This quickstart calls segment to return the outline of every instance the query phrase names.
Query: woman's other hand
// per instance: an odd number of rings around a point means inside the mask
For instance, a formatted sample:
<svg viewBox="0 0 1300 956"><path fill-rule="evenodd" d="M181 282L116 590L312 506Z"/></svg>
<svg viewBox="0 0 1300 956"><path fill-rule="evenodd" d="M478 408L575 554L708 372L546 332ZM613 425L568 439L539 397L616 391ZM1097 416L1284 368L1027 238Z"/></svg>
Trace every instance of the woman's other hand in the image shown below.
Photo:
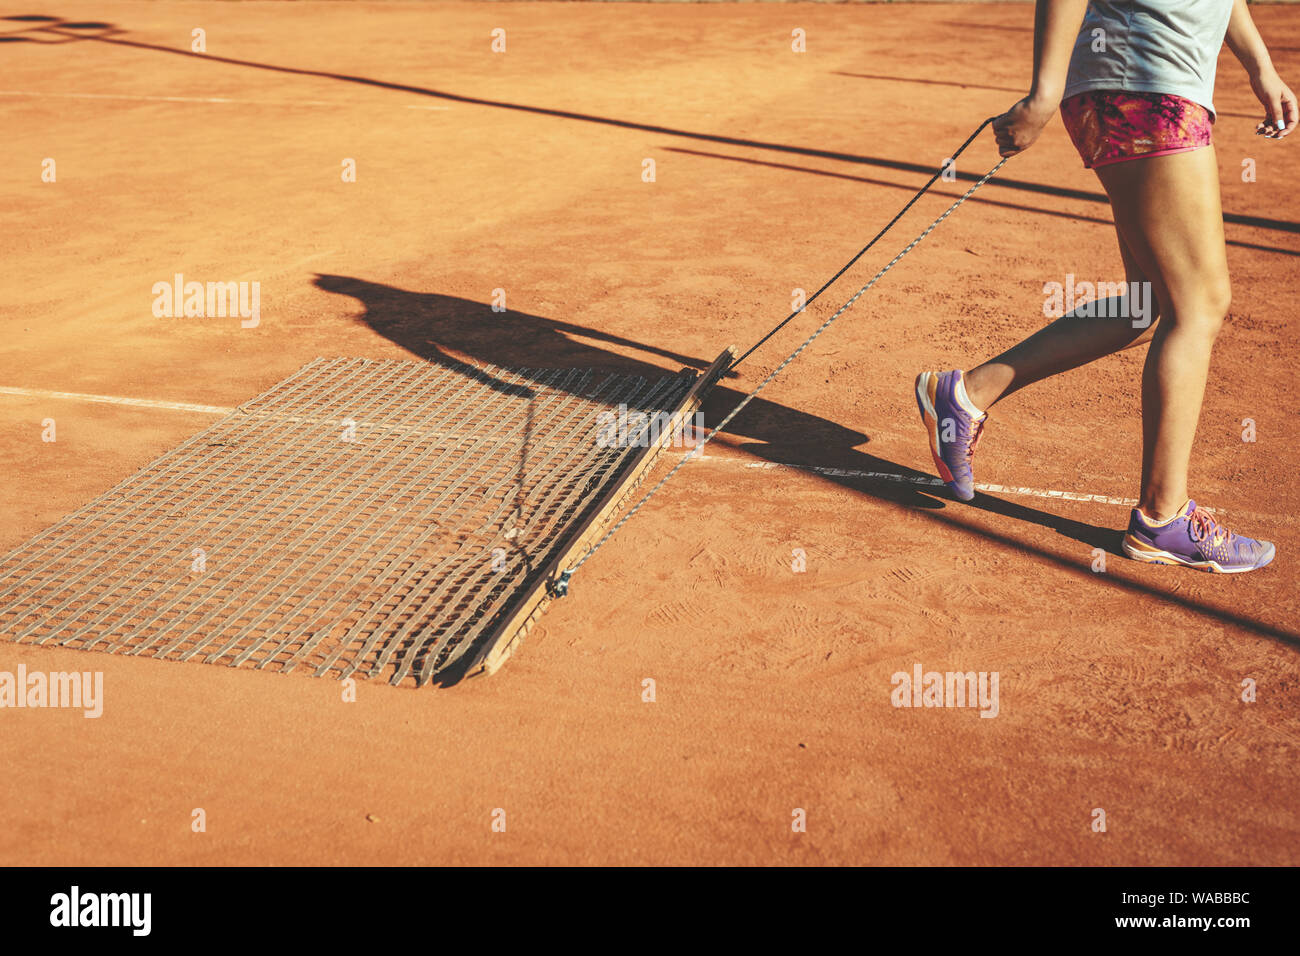
<svg viewBox="0 0 1300 956"><path fill-rule="evenodd" d="M1001 156L1008 157L1022 152L1035 142L1056 110L1056 104L1049 105L1031 95L1022 99L1003 114L994 119L993 127Z"/></svg>

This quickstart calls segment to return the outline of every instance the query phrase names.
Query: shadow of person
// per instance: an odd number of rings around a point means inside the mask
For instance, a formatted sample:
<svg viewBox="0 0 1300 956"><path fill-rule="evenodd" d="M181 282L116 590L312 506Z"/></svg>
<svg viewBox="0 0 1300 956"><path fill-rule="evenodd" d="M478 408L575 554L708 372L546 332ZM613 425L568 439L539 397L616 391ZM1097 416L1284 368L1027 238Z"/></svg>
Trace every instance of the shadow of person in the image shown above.
<svg viewBox="0 0 1300 956"><path fill-rule="evenodd" d="M1124 531L1119 529L1103 528L1014 503L990 494L977 493L976 498L968 503L971 507L991 513L1048 528L1063 536L1080 542L1094 549L1101 549L1113 555L1124 556L1121 547Z"/></svg>
<svg viewBox="0 0 1300 956"><path fill-rule="evenodd" d="M443 294L416 292L345 276L318 274L313 284L325 291L357 299L364 309L362 321L381 335L416 355L442 365L457 361L447 353L448 348L487 364L513 368L549 368L594 367L631 374L665 374L666 369L598 347L580 339L629 348L699 370L706 369L712 360L686 355L578 325L516 311L494 311L490 305Z"/></svg>
<svg viewBox="0 0 1300 956"><path fill-rule="evenodd" d="M415 292L354 278L319 274L314 282L320 289L356 299L364 307L360 320L393 343L426 360L451 369L478 369L472 362L512 369L597 368L632 375L659 377L675 372L673 365L703 370L713 359L691 355L571 323L518 311L494 312L489 305L443 294ZM796 455L801 451L824 450L815 460L826 464L825 449L851 449L870 440L867 435L819 417L756 397L728 429L732 434L770 445L774 450ZM705 409L731 409L743 393L716 387ZM641 358L613 348L641 353ZM650 359L667 360L668 368Z"/></svg>
<svg viewBox="0 0 1300 956"><path fill-rule="evenodd" d="M651 359L698 369L706 368L710 360L568 322L518 311L494 312L488 304L443 294L411 291L353 277L319 273L314 284L325 291L355 299L361 306L360 322L414 355L481 381L486 373L474 363L511 369L589 367L651 377L675 372ZM859 449L870 441L868 434L758 396L727 426L737 448L765 461L812 470L817 476L851 490L906 508L941 510L952 496L935 477ZM1119 534L980 493L969 506L1042 526L1085 544L1119 554ZM706 424L718 423L745 395L721 384L713 389L702 408Z"/></svg>
<svg viewBox="0 0 1300 956"><path fill-rule="evenodd" d="M936 477L859 449L871 440L865 433L758 396L727 427L728 444L763 461L807 470L818 478L880 502L925 513L936 522L988 546L1017 550L1036 560L1128 592L1168 601L1222 622L1296 647L1300 637L1291 630L1254 619L1232 609L1190 599L1154 583L1118 574L1096 575L1090 569L1092 550L1098 549L1119 556L1122 531L1084 523L981 492L962 508L947 508L953 497ZM359 321L415 356L471 376L486 374L476 363L510 369L596 368L652 377L673 373L672 364L703 369L709 360L567 322L517 311L495 312L486 304L443 294L411 291L352 277L319 274L314 283L322 290L355 299L361 306ZM1040 527L1088 547L1086 555L1050 548L1040 534L1017 534L994 527L982 527L970 520L972 509ZM718 423L744 396L744 392L718 384L709 395L702 410L707 425Z"/></svg>

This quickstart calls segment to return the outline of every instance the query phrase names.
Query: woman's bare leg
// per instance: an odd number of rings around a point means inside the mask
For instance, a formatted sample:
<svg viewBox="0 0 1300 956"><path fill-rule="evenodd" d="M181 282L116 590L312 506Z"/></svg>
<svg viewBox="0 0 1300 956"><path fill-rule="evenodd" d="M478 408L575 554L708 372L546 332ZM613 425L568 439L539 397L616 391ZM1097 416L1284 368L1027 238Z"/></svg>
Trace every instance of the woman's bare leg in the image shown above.
<svg viewBox="0 0 1300 956"><path fill-rule="evenodd" d="M965 373L964 379L967 395L976 407L984 411L1006 396L1039 380L1088 363L1111 353L1145 344L1150 341L1157 326L1159 303L1152 295L1150 322L1145 328L1135 327L1131 318L1102 318L1072 313L1058 319L1000 355ZM1147 283L1147 277L1128 248L1121 233L1119 243L1128 283ZM1119 304L1112 301L1105 306L1107 316L1128 315L1128 309L1115 307Z"/></svg>
<svg viewBox="0 0 1300 956"><path fill-rule="evenodd" d="M1115 164L1097 170L1110 198L1118 230L1139 267L1148 275L1164 312L1151 341L1143 373L1143 466L1139 506L1150 518L1161 519L1174 515L1188 499L1188 465L1207 380L1211 350L1231 303L1216 154L1212 146L1187 152Z"/></svg>
<svg viewBox="0 0 1300 956"><path fill-rule="evenodd" d="M1064 317L964 376L970 402L983 410L1025 385L1123 349L1150 342L1143 374L1143 458L1140 508L1150 517L1160 519L1173 515L1187 500L1188 465L1208 372L1211 349L1231 304L1216 156L1212 146L1187 152L1122 162L1098 168L1097 173L1110 198L1129 281L1149 281L1159 317L1148 330L1135 329L1128 320Z"/></svg>

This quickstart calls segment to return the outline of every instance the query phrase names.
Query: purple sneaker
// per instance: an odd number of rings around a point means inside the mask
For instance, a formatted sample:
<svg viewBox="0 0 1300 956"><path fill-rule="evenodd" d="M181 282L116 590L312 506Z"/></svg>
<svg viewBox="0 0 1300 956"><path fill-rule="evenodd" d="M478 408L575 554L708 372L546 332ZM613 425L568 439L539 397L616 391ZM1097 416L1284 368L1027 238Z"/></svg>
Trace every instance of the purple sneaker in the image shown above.
<svg viewBox="0 0 1300 956"><path fill-rule="evenodd" d="M1210 514L1190 500L1176 515L1162 522L1152 522L1146 519L1138 509L1133 509L1127 533L1123 539L1122 550L1129 557L1146 563L1180 565L1215 573L1238 573L1265 567L1275 556L1274 544L1235 534L1219 526Z"/></svg>
<svg viewBox="0 0 1300 956"><path fill-rule="evenodd" d="M986 413L977 418L969 413L955 397L955 389L964 374L959 370L944 372L924 372L915 380L916 399L928 434L933 458L940 477L960 500L970 501L975 495L972 465L973 455L988 417Z"/></svg>

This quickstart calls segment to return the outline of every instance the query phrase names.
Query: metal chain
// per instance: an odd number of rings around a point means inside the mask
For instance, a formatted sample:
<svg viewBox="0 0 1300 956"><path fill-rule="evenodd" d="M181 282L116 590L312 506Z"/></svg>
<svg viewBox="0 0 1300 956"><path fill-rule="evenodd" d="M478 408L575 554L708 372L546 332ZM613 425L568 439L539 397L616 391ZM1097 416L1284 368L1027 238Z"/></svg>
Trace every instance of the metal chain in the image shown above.
<svg viewBox="0 0 1300 956"><path fill-rule="evenodd" d="M801 307L795 310L785 319L770 330L744 353L732 362L728 370L734 369L782 328L805 311L807 307L832 285L887 233L940 178L951 163L964 152L979 135L997 117L989 117L959 146L945 162L884 227L856 254L838 271L810 296Z"/></svg>
<svg viewBox="0 0 1300 956"><path fill-rule="evenodd" d="M570 578L661 489L685 464L698 455L707 444L761 391L769 384L816 339L897 263L947 218L977 190L997 173L1009 159L1004 157L998 164L976 182L959 198L901 251L791 353L756 387L749 393L687 454L661 479L573 565L548 584L548 589L552 596L558 597L566 595ZM929 188L936 179L932 179L921 192Z"/></svg>

